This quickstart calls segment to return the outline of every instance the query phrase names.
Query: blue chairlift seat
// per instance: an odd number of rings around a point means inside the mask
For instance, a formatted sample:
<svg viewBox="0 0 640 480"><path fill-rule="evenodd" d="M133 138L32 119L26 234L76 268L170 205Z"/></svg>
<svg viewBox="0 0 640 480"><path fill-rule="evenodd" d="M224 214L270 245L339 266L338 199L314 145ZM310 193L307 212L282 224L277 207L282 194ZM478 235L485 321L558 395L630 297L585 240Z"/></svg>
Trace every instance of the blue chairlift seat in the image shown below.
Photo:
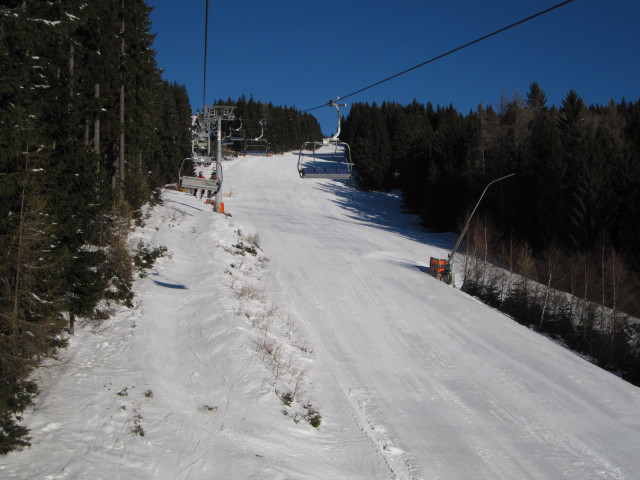
<svg viewBox="0 0 640 480"><path fill-rule="evenodd" d="M351 161L349 145L339 140L326 139L322 142L306 142L300 149L298 160L298 172L301 178L330 179L351 179L353 174L353 165Z"/></svg>

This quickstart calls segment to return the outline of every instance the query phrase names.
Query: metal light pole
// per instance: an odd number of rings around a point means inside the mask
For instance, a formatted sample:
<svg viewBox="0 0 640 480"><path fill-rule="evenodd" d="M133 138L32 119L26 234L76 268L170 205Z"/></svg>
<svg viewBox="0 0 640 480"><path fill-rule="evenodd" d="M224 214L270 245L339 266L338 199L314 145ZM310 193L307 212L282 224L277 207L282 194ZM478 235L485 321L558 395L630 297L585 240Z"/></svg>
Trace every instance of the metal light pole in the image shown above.
<svg viewBox="0 0 640 480"><path fill-rule="evenodd" d="M511 173L511 174L498 178L490 182L485 188L467 221L465 226L458 239L453 249L449 255L447 263L450 270L453 260L454 256L462 240L468 229L471 220L473 216L485 194L491 185L507 178L511 177L515 175L515 173Z"/></svg>

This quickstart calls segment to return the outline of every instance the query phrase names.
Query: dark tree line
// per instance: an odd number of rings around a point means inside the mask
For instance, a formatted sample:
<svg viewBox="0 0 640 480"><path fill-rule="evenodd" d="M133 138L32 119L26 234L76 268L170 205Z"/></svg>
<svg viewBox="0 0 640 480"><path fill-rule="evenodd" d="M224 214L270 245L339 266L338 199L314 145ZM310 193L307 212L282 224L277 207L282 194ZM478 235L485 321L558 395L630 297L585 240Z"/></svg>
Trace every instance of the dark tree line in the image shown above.
<svg viewBox="0 0 640 480"><path fill-rule="evenodd" d="M405 106L394 103L372 104L354 104L344 124L342 139L350 144L358 182L362 188L374 190L401 189L406 209L420 215L425 226L442 231L459 231L488 182L515 171L516 176L491 186L475 216L484 224L484 257L517 273L611 310L640 317L640 301L637 294L640 284L640 101L587 106L574 90L567 94L560 107L548 106L545 94L538 84L533 83L525 97L503 98L496 109L482 105L464 116L453 108L413 103ZM634 322L613 322L614 326L605 331L584 327L585 317L576 317L583 329L576 336L576 345L583 351L609 358L626 337L628 344L635 335L633 329L620 333ZM488 296L483 281L476 288L473 274L466 284L468 290L491 298L495 295L490 285ZM526 261L514 262L513 257L514 245L529 254ZM533 313L547 326L550 310ZM637 344L627 356L615 355L638 362ZM612 347L595 349L592 339L599 335L601 344ZM510 295L508 290L500 294L501 302ZM628 370L637 378L637 365Z"/></svg>
<svg viewBox="0 0 640 480"><path fill-rule="evenodd" d="M28 444L28 429L18 424L21 412L31 403L37 387L27 376L40 360L64 345L63 329L73 330L76 317L104 317L106 301L131 302L131 259L125 244L130 221L140 215L140 207L151 200L156 187L174 180L180 161L190 153L191 131L189 99L183 87L163 81L155 62L149 18L150 9L143 0L48 1L6 0L0 7L0 453Z"/></svg>
<svg viewBox="0 0 640 480"><path fill-rule="evenodd" d="M435 229L455 231L475 204L484 188L493 179L514 172L516 176L491 188L484 199L479 212L500 234L527 242L536 253L552 247L583 254L597 251L603 243L615 249L624 259L631 271L640 272L640 107L640 101L588 107L575 91L569 91L560 108L546 106L546 94L534 82L525 98L503 99L498 111L482 105L465 116L452 108L414 103L404 106L395 103L373 104L354 104L344 124L342 139L350 144L359 182L363 188L374 190L402 189L406 208L420 214L425 225Z"/></svg>
<svg viewBox="0 0 640 480"><path fill-rule="evenodd" d="M235 113L236 121L223 125L223 133L228 135L230 128L239 128L241 123L246 138L251 139L259 137L262 130L259 122L263 120L265 126L263 139L266 139L269 145L269 151L276 153L282 153L287 151L298 150L305 141L322 140L321 128L317 120L312 114L302 113L294 107L282 106L274 106L271 102L267 103L255 101L251 96L248 100L243 96L236 100L228 99L215 101L214 105L236 105ZM239 143L233 147L242 152L243 145Z"/></svg>

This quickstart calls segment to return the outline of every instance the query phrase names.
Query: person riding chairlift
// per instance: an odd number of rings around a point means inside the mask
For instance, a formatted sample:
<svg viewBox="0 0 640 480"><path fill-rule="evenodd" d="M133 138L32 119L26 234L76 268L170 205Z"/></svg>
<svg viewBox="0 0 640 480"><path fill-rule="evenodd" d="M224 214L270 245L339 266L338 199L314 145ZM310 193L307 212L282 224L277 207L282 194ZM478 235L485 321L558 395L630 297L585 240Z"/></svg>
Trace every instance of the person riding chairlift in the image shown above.
<svg viewBox="0 0 640 480"><path fill-rule="evenodd" d="M199 171L198 174L198 178L200 178L204 179L205 177L202 171ZM194 197L197 197L198 190L199 189L195 188L193 194ZM203 193L201 193L200 198L202 198ZM204 192L204 189L201 191Z"/></svg>
<svg viewBox="0 0 640 480"><path fill-rule="evenodd" d="M210 179L211 179L217 182L219 182L219 178L217 176L215 171L211 173ZM214 193L215 193L214 190L207 190L207 198L211 199Z"/></svg>

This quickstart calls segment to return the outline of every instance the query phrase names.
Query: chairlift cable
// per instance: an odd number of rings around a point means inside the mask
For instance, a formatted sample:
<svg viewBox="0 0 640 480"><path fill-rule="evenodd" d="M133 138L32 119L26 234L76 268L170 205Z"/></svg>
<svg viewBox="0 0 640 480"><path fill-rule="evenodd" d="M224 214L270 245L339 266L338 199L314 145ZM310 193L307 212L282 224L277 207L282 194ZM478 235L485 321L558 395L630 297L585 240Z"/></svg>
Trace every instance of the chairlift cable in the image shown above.
<svg viewBox="0 0 640 480"><path fill-rule="evenodd" d="M204 67L203 90L203 114L204 114L206 103L206 88L207 66L207 58L208 36L208 29L209 7L209 0L206 0L205 17L205 27L204 50Z"/></svg>
<svg viewBox="0 0 640 480"><path fill-rule="evenodd" d="M346 95L341 96L340 99L344 99L355 95L398 77L412 71L441 59L454 53L494 36L539 17L568 4L575 0L567 0L539 12L481 37L430 59L419 64L404 70ZM309 109L302 111L304 113L324 107L332 104L333 100Z"/></svg>

